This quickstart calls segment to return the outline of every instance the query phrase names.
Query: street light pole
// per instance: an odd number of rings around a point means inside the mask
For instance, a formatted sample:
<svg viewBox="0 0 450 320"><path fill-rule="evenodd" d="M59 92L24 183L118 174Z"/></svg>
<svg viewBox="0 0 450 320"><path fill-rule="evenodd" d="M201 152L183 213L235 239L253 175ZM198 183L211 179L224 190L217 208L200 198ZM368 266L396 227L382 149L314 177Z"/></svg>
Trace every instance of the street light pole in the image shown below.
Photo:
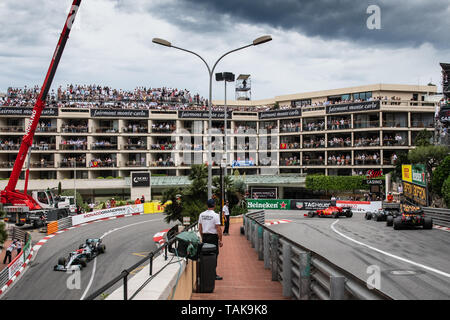
<svg viewBox="0 0 450 320"><path fill-rule="evenodd" d="M265 35L254 40L251 44L240 47L229 51L224 54L216 61L211 69L205 59L198 54L192 51L172 45L169 41L163 39L157 38L153 38L152 42L160 45L177 49L195 55L203 61L207 68L209 76L209 92L208 107L209 111L208 124L209 128L208 129L208 199L212 199L212 146L211 142L212 116L212 80L215 69L217 65L223 58L229 54L249 47L259 45L271 41L272 37L268 35Z"/></svg>

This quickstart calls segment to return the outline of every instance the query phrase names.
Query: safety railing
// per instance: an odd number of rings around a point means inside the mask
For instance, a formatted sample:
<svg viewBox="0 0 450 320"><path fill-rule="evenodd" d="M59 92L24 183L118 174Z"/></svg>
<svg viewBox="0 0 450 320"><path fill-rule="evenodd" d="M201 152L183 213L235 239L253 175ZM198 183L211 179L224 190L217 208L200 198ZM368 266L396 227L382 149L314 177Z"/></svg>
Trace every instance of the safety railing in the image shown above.
<svg viewBox="0 0 450 320"><path fill-rule="evenodd" d="M151 252L145 257L140 260L130 267L124 270L117 276L88 296L84 300L93 300L104 293L113 286L120 281L123 281L123 300L132 300L157 274L153 275L153 259L164 253L164 258L166 262L168 260L168 256L169 248L177 242L177 238L173 237L160 246L159 248ZM143 285L134 292L130 297L128 290L128 278L132 271L139 267L148 262L149 264L149 279L143 283ZM183 231L194 230L197 226L197 221L184 229ZM166 266L170 263L168 262Z"/></svg>
<svg viewBox="0 0 450 320"><path fill-rule="evenodd" d="M271 270L273 281L281 281L283 290L283 296L299 300L392 300L389 296L376 289L369 289L364 281L337 266L318 254L294 242L264 225L264 211L257 211L244 215L244 232L247 238L258 253L258 260L264 260L264 267Z"/></svg>
<svg viewBox="0 0 450 320"><path fill-rule="evenodd" d="M0 295L3 293L6 287L5 285L14 277L21 267L24 267L24 264L27 260L30 255L32 248L32 238L30 233L20 229L16 227L14 227L9 230L8 235L8 239L16 239L21 241L26 244L23 247L23 248L19 254L9 263L7 267L3 269L0 273Z"/></svg>
<svg viewBox="0 0 450 320"><path fill-rule="evenodd" d="M433 223L441 226L450 227L450 209L436 208L432 208L428 207L423 209L425 214L425 215L429 216L433 219Z"/></svg>

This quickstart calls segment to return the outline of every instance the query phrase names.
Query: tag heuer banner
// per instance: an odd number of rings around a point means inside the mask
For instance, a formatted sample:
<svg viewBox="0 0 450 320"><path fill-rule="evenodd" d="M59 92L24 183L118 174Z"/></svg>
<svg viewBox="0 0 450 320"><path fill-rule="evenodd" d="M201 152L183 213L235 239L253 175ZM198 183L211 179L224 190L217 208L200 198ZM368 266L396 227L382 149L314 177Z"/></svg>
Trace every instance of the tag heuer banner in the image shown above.
<svg viewBox="0 0 450 320"><path fill-rule="evenodd" d="M291 210L316 210L325 209L334 204L332 202L331 200L303 200L299 199L301 200L291 200Z"/></svg>
<svg viewBox="0 0 450 320"><path fill-rule="evenodd" d="M263 209L272 210L289 210L290 208L290 200L279 200L259 199L247 199L247 208L250 210L259 210Z"/></svg>

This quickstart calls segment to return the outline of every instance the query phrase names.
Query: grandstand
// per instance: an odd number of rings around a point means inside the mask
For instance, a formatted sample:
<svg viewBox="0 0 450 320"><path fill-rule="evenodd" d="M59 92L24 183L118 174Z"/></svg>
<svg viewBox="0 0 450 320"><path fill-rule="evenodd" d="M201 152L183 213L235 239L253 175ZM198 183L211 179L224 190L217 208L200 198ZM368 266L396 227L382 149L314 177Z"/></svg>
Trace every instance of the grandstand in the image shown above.
<svg viewBox="0 0 450 320"><path fill-rule="evenodd" d="M252 181L254 187L278 186L278 195L288 194L304 186L304 175L316 173L330 175L364 175L370 169L380 169L386 173L394 169L398 157L412 148L417 134L424 129L434 133L436 102L427 101L426 97L436 93L436 86L375 84L371 85L279 96L263 100L242 100L228 101L228 172L237 170L248 177L258 177ZM190 164L207 162L208 111L205 99L184 89L162 88L138 88L128 91L93 85L68 85L51 91L35 136L31 154L29 190L42 188L43 179L46 185L56 187L61 180L69 189L76 183L77 190L93 198L100 195L129 194L129 176L132 171L151 171L155 195L172 184L179 185L190 172ZM39 88L9 88L6 96L1 98L0 117L0 177L3 189L9 176ZM219 175L224 124L223 101L213 101L213 175ZM274 185L273 176L283 180Z"/></svg>

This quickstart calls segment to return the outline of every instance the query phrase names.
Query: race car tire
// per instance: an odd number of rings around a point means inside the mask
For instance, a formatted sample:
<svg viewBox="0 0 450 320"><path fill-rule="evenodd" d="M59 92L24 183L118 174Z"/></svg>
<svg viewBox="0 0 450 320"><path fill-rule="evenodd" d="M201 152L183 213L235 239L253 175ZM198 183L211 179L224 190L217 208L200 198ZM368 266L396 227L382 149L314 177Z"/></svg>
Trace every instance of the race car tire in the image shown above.
<svg viewBox="0 0 450 320"><path fill-rule="evenodd" d="M431 217L425 217L424 220L423 225L423 229L432 229L433 227L433 221Z"/></svg>
<svg viewBox="0 0 450 320"><path fill-rule="evenodd" d="M336 219L340 216L339 215L336 211L334 214L333 212L333 218Z"/></svg>
<svg viewBox="0 0 450 320"><path fill-rule="evenodd" d="M367 220L371 220L372 216L372 213L368 212L366 212L365 215L365 219Z"/></svg>
<svg viewBox="0 0 450 320"><path fill-rule="evenodd" d="M346 212L346 217L351 218L353 215L352 211L350 210Z"/></svg>
<svg viewBox="0 0 450 320"><path fill-rule="evenodd" d="M87 262L86 258L81 258L80 257L79 262L81 266L81 267L85 267L87 266Z"/></svg>
<svg viewBox="0 0 450 320"><path fill-rule="evenodd" d="M388 216L386 220L386 226L393 226L394 219L393 216Z"/></svg>
<svg viewBox="0 0 450 320"><path fill-rule="evenodd" d="M395 230L400 230L402 227L402 221L400 217L396 217L398 218L395 218L393 222L393 226Z"/></svg>
<svg viewBox="0 0 450 320"><path fill-rule="evenodd" d="M375 221L376 220L378 222L382 220L382 216L379 214L377 214L376 217Z"/></svg>
<svg viewBox="0 0 450 320"><path fill-rule="evenodd" d="M64 257L60 257L58 260L58 265L60 265L65 266L66 264L66 258Z"/></svg>
<svg viewBox="0 0 450 320"><path fill-rule="evenodd" d="M103 244L101 244L98 248L98 252L100 253L104 253L106 249L106 246Z"/></svg>

